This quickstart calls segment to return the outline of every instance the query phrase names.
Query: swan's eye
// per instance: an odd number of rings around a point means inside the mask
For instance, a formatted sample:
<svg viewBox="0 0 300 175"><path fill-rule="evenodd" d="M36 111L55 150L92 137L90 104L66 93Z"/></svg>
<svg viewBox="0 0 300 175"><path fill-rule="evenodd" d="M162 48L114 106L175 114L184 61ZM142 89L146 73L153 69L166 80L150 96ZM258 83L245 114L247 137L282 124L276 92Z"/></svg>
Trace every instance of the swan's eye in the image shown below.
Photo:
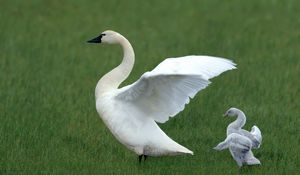
<svg viewBox="0 0 300 175"><path fill-rule="evenodd" d="M100 36L104 36L107 35L103 33L101 34L100 35Z"/></svg>

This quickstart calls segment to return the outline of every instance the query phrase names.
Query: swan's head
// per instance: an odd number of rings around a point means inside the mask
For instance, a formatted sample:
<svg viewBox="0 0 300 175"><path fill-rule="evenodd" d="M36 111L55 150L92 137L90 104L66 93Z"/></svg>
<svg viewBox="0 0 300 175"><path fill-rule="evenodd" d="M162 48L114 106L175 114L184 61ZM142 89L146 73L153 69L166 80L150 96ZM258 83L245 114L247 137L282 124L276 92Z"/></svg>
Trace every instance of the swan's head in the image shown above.
<svg viewBox="0 0 300 175"><path fill-rule="evenodd" d="M102 43L115 44L119 42L120 38L122 38L122 37L119 33L109 30L102 32L100 35L95 38L92 39L86 42L90 43Z"/></svg>
<svg viewBox="0 0 300 175"><path fill-rule="evenodd" d="M227 117L225 116L232 117L237 116L239 111L241 111L239 109L235 108L231 107L233 108L228 109L224 115L222 116Z"/></svg>

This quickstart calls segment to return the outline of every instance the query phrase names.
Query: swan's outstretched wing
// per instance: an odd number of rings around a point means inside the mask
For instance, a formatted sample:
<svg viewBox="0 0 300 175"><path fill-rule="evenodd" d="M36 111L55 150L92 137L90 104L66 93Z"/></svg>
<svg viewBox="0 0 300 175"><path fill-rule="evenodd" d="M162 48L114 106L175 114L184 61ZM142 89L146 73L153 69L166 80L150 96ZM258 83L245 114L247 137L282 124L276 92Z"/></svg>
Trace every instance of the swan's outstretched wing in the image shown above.
<svg viewBox="0 0 300 175"><path fill-rule="evenodd" d="M189 98L193 98L197 92L208 86L210 82L209 79L219 75L223 72L228 70L235 69L235 64L231 61L226 59L207 56L185 56L187 57L172 58L168 58L161 63L153 70L142 75L140 79L131 85L121 88L115 97L115 99L123 102L129 104L132 111L141 115L153 118L156 121L162 123L166 122L169 118L175 116L176 114L184 109L185 104L189 103Z"/></svg>
<svg viewBox="0 0 300 175"><path fill-rule="evenodd" d="M237 132L242 135L247 137L248 138L252 141L253 148L259 148L260 143L254 136L253 134L249 132L249 131L242 129Z"/></svg>
<svg viewBox="0 0 300 175"><path fill-rule="evenodd" d="M258 127L257 126L253 126L250 133L249 131L242 129L240 130L239 133L240 134L247 137L252 141L252 145L254 149L258 149L260 146L262 139L261 133Z"/></svg>
<svg viewBox="0 0 300 175"><path fill-rule="evenodd" d="M216 150L223 150L227 148L234 148L233 150L240 152L244 152L244 153L249 151L252 147L252 141L248 138L244 136L237 133L233 133L229 135L228 135L224 141L220 143L215 147L213 148Z"/></svg>
<svg viewBox="0 0 300 175"><path fill-rule="evenodd" d="M251 130L251 134L259 141L260 145L262 141L262 137L260 129L255 125L254 125Z"/></svg>

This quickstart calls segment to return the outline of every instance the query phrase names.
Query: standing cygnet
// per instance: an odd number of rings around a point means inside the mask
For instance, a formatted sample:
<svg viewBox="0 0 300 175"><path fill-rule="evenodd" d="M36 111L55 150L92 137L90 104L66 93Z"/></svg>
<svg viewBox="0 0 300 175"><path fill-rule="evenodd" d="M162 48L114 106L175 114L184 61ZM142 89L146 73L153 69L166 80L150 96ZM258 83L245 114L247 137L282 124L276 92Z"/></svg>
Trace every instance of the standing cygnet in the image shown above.
<svg viewBox="0 0 300 175"><path fill-rule="evenodd" d="M260 129L256 126L254 125L251 130L251 132L248 131L241 128L245 125L246 121L246 117L244 113L240 110L236 108L230 108L229 111L228 109L224 115L225 116L233 117L237 116L237 119L233 122L228 125L227 130L227 136L233 133L237 133L247 137L252 141L252 147L256 149L260 147L262 141L262 137Z"/></svg>
<svg viewBox="0 0 300 175"><path fill-rule="evenodd" d="M230 133L225 140L217 145L214 149L217 150L223 150L229 148L231 154L234 159L237 163L239 167L242 167L244 165L255 165L260 164L260 161L256 158L254 156L251 150L252 146L252 142L248 137L235 133Z"/></svg>

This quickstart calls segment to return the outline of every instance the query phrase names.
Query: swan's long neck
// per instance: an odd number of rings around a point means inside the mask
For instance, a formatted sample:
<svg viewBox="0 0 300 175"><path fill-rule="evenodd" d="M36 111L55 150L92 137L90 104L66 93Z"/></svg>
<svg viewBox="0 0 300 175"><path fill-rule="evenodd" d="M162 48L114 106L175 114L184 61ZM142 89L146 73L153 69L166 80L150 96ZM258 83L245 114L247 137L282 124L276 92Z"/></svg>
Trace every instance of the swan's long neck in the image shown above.
<svg viewBox="0 0 300 175"><path fill-rule="evenodd" d="M230 124L229 124L228 128L239 129L240 129L244 126L246 122L246 118L245 114L241 111L237 111L237 119L233 122Z"/></svg>
<svg viewBox="0 0 300 175"><path fill-rule="evenodd" d="M131 45L127 39L121 35L119 35L118 38L118 43L122 46L124 55L123 54L123 59L120 65L115 68L103 76L98 82L95 91L95 95L97 99L101 94L117 89L122 82L128 77L133 67L134 63L134 57L135 59L134 51Z"/></svg>

